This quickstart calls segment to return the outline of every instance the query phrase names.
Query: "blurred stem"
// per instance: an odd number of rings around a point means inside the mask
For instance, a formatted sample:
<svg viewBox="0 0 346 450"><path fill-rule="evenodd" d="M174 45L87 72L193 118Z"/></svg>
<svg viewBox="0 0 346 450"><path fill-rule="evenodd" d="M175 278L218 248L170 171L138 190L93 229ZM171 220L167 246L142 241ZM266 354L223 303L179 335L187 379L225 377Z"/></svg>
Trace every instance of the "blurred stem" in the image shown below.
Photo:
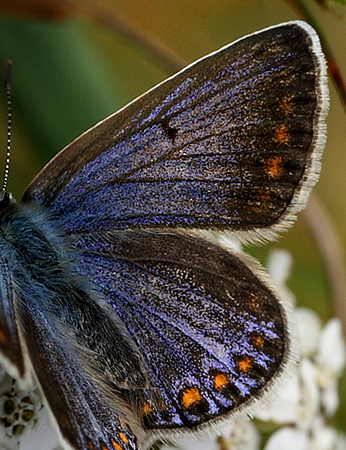
<svg viewBox="0 0 346 450"><path fill-rule="evenodd" d="M318 248L325 266L332 294L333 307L335 315L341 319L343 327L344 336L346 336L346 286L345 263L342 241L338 233L328 212L319 198L316 194L311 194L308 204L304 212L304 217L307 223Z"/></svg>
<svg viewBox="0 0 346 450"><path fill-rule="evenodd" d="M291 4L306 21L314 27L318 34L320 38L323 50L325 54L328 64L329 71L333 80L340 98L342 104L346 112L346 86L340 70L335 57L330 46L326 37L318 23L308 9L305 4L302 0L285 0Z"/></svg>
<svg viewBox="0 0 346 450"><path fill-rule="evenodd" d="M68 6L114 30L121 34L140 47L166 71L170 73L176 72L186 65L185 61L156 39L154 39L136 25L131 24L128 18L121 16L119 12L108 6L104 3L93 0L64 0ZM335 84L345 111L346 109L346 86L340 70L331 48L326 37L318 24L302 0L287 0L298 12L301 16L315 28L321 40L322 46L327 60L330 73Z"/></svg>
<svg viewBox="0 0 346 450"><path fill-rule="evenodd" d="M169 73L175 73L185 66L186 62L171 50L156 39L152 38L149 34L139 29L139 26L131 23L128 18L120 15L119 11L108 6L104 3L93 0L60 0L65 2L67 6L71 7L75 10L87 17L95 20L126 37L130 42L139 46L166 71Z"/></svg>

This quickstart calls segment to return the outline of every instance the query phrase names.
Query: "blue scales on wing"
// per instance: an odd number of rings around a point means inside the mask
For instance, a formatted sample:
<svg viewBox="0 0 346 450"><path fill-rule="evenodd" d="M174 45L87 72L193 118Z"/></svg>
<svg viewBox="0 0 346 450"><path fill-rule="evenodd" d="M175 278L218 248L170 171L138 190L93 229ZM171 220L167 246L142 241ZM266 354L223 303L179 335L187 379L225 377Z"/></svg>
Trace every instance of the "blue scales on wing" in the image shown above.
<svg viewBox="0 0 346 450"><path fill-rule="evenodd" d="M82 285L66 253L66 247L57 234L46 225L45 218L38 211L13 202L0 214L1 277L8 276L2 279L1 301L1 311L6 310L6 321L1 317L1 353L17 371L18 379L29 379L27 368L31 369L44 395L45 400L58 427L64 448L79 450L137 450L137 439L131 430L136 430L140 438L139 425L126 414L127 410L124 402L120 400L118 393L120 388L142 388L148 385L140 354L128 335L125 328L108 309L99 304L86 279Z"/></svg>
<svg viewBox="0 0 346 450"><path fill-rule="evenodd" d="M306 194L316 181L320 148L316 126L321 110L320 94L323 75L316 53L320 51L319 44L312 42L311 33L296 22L266 30L243 39L195 63L142 96L80 137L54 158L30 185L24 196L25 203L33 199L49 209L54 220L69 233L81 234L96 229L123 229L140 226L212 228L238 230L268 230L291 219L305 202Z"/></svg>
<svg viewBox="0 0 346 450"><path fill-rule="evenodd" d="M124 399L131 404L147 429L191 428L240 411L270 388L287 363L291 350L286 312L267 284L259 279L243 261L223 248L201 239L177 233L139 230L122 230L85 235L76 242L77 247L82 253L79 266L82 273L98 285L106 300L126 326L137 347L141 350L144 365L148 374L149 384L147 388L123 391Z"/></svg>

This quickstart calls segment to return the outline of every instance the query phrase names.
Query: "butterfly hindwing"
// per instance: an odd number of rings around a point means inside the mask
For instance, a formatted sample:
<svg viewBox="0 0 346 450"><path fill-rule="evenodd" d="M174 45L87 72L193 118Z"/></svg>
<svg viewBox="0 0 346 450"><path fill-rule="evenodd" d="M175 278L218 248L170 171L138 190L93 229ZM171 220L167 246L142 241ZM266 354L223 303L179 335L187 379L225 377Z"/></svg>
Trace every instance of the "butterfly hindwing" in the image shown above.
<svg viewBox="0 0 346 450"><path fill-rule="evenodd" d="M66 449L83 450L137 450L136 439L122 417L106 396L102 394L102 390L96 381L92 378L79 358L74 355L66 340L61 338L59 328L46 324L53 321L43 311L39 311L36 303L27 299L22 302L21 320L29 350L29 355L39 384L58 429L59 434Z"/></svg>
<svg viewBox="0 0 346 450"><path fill-rule="evenodd" d="M268 29L239 40L188 67L87 132L61 152L36 178L24 195L25 202L32 199L49 208L54 220L66 231L79 234L97 229L117 229L138 226L158 226L230 229L245 232L251 230L268 230L287 221L301 208L319 172L319 160L324 132L322 122L326 113L325 64L317 36L309 26L302 22L293 22Z"/></svg>
<svg viewBox="0 0 346 450"><path fill-rule="evenodd" d="M76 244L82 254L79 266L82 273L95 282L116 314L126 325L137 346L141 349L150 382L149 388L142 390L128 390L129 399L139 410L145 429L163 430L186 427L193 428L203 423L239 412L276 382L280 374L292 358L292 348L287 311L276 295L248 264L222 247L199 238L177 233L139 230L125 230L95 233L81 237Z"/></svg>

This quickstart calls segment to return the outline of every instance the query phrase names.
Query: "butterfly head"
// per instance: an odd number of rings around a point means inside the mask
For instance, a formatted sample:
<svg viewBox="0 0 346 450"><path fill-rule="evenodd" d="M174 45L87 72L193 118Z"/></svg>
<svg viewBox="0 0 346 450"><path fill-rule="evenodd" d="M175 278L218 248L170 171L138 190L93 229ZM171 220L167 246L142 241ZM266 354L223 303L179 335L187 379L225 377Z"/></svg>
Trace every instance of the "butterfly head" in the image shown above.
<svg viewBox="0 0 346 450"><path fill-rule="evenodd" d="M4 190L0 191L0 213L1 213L10 206L15 203L15 201L11 193L9 193Z"/></svg>

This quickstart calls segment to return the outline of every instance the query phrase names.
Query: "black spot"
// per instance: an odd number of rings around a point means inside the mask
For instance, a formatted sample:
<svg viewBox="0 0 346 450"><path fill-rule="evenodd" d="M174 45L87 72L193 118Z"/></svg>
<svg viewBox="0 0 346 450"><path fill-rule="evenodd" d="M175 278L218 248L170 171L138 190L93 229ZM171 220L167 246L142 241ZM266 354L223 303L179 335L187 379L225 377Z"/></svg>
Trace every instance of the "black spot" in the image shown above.
<svg viewBox="0 0 346 450"><path fill-rule="evenodd" d="M170 127L168 119L163 119L161 122L163 129L168 137L173 142L177 134L178 130L175 128Z"/></svg>

